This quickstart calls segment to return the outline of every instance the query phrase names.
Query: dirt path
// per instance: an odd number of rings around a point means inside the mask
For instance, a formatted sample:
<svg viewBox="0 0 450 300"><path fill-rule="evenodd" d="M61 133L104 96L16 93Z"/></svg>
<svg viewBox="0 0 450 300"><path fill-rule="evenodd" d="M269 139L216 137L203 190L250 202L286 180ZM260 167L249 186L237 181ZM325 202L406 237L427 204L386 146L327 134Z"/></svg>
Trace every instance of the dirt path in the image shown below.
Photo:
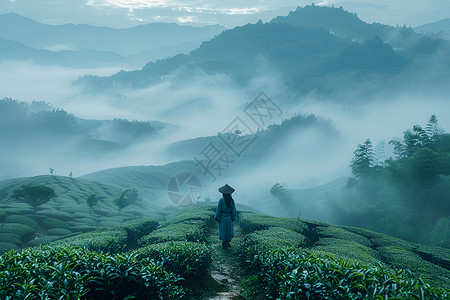
<svg viewBox="0 0 450 300"><path fill-rule="evenodd" d="M225 299L246 299L241 296L243 289L241 286L241 277L242 271L240 267L240 263L237 251L237 247L239 239L242 235L238 226L235 226L235 237L230 244L232 247L225 250L222 247L221 241L217 238L217 229L210 229L208 236L208 242L212 250L213 255L210 270L212 278L219 282L223 287L223 291L216 294L206 299L220 300Z"/></svg>

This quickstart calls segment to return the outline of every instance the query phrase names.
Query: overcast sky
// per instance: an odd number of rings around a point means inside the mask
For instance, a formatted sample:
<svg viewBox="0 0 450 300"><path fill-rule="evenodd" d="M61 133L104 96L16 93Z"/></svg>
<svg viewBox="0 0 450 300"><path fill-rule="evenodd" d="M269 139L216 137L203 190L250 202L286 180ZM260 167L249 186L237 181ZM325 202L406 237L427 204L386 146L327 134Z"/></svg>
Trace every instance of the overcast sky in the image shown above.
<svg viewBox="0 0 450 300"><path fill-rule="evenodd" d="M129 27L140 24L154 22L174 22L196 26L211 24L219 24L228 28L249 23L255 23L260 19L265 22L276 16L286 14L297 7L312 4L311 0L305 1L279 0L275 1L261 0L226 0L127 0L0 0L0 13L14 12L47 24L82 23L117 27ZM394 25L407 25L416 26L450 17L450 0L358 0L354 1L320 0L314 4L342 6L348 11L355 12L366 22L377 22Z"/></svg>

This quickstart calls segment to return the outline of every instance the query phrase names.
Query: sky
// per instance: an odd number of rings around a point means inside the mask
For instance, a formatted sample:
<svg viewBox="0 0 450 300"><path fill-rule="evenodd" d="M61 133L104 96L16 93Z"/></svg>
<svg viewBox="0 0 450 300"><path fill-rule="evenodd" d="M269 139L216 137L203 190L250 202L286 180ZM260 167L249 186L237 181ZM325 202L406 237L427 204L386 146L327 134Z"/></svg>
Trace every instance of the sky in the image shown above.
<svg viewBox="0 0 450 300"><path fill-rule="evenodd" d="M286 15L298 6L310 5L312 0L279 0L275 1L261 0L230 0L226 1L218 0L110 0L0 0L0 13L7 13L14 12L47 24L63 24L67 23L86 24L119 28L131 27L141 24L157 22L172 22L194 26L203 26L213 24L219 24L228 28L256 22L260 19L265 22L279 15ZM343 1L335 0L317 0L315 5L342 6L350 12L356 12L361 19L367 22L377 22L392 25L405 25L414 27L446 18L450 16L450 0L376 0Z"/></svg>

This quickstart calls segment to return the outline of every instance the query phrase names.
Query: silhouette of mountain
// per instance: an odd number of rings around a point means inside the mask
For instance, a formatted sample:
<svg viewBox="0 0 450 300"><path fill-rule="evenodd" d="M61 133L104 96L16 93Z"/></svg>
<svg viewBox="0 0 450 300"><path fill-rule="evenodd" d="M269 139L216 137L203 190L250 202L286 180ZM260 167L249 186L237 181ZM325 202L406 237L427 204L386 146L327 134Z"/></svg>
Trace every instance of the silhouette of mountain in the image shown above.
<svg viewBox="0 0 450 300"><path fill-rule="evenodd" d="M437 37L448 39L450 39L450 18L447 18L442 20L430 23L415 27L414 30L420 33L431 35Z"/></svg>
<svg viewBox="0 0 450 300"><path fill-rule="evenodd" d="M148 56L152 57L164 55L162 52L184 51L191 50L198 46L202 41L207 40L220 33L224 28L218 25L214 25L202 27L181 26L174 23L153 23L127 28L119 29L82 24L46 25L14 13L0 15L0 38L19 42L30 48L53 50L78 50L87 49L99 51L108 51L117 53L122 56L138 56L130 58L140 61ZM144 55L149 49L154 51L148 55Z"/></svg>

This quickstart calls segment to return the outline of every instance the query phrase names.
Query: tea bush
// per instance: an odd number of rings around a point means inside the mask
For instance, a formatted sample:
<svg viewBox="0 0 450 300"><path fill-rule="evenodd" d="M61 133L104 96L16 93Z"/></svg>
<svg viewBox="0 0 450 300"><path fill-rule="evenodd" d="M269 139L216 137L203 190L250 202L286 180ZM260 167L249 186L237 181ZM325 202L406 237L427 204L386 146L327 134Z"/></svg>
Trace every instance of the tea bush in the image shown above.
<svg viewBox="0 0 450 300"><path fill-rule="evenodd" d="M179 278L166 270L160 265L149 259L140 259L133 253L125 255L110 255L93 252L81 247L43 247L39 248L29 248L19 252L11 251L0 256L0 299L116 299L181 299L185 292L179 285Z"/></svg>
<svg viewBox="0 0 450 300"><path fill-rule="evenodd" d="M99 251L105 253L116 253L123 252L127 250L127 234L125 230L111 228L82 234L54 242L49 245L58 246L62 245L67 246L71 245L83 247L91 251Z"/></svg>
<svg viewBox="0 0 450 300"><path fill-rule="evenodd" d="M450 295L448 290L434 288L420 278L415 278L410 271L399 269L393 270L380 264L362 265L354 261L342 259L321 253L315 253L299 249L272 249L254 257L253 264L260 266L259 276L267 285L267 296L279 298L308 299L362 299L366 298L377 299L447 299Z"/></svg>
<svg viewBox="0 0 450 300"><path fill-rule="evenodd" d="M272 227L265 230L259 230L249 234L245 236L239 246L239 254L245 259L252 259L256 255L264 252L271 249L276 249L282 247L297 247L304 246L306 242L306 238L302 235L296 232L286 229L279 227Z"/></svg>
<svg viewBox="0 0 450 300"><path fill-rule="evenodd" d="M186 279L193 277L203 276L207 274L207 269L211 261L211 255L210 251L206 245L201 243L181 241L173 241L169 242L156 244L140 248L135 251L139 258L151 258L160 263L169 271L181 276Z"/></svg>
<svg viewBox="0 0 450 300"><path fill-rule="evenodd" d="M63 236L68 235L72 233L70 230L62 228L52 228L48 230L48 234L56 236Z"/></svg>
<svg viewBox="0 0 450 300"><path fill-rule="evenodd" d="M305 233L308 227L305 223L299 220L295 219L274 217L250 212L241 212L239 215L239 224L244 233L250 233L258 230L262 230L267 229L271 227L280 227L294 231L300 233Z"/></svg>
<svg viewBox="0 0 450 300"><path fill-rule="evenodd" d="M6 223L2 225L1 232L7 233L11 233L15 234L21 238L21 240L26 240L30 238L31 238L35 231L32 227L23 224L17 223Z"/></svg>
<svg viewBox="0 0 450 300"><path fill-rule="evenodd" d="M6 223L17 223L26 225L34 229L36 229L38 226L37 222L29 217L22 215L10 215L6 217L4 221Z"/></svg>
<svg viewBox="0 0 450 300"><path fill-rule="evenodd" d="M183 241L200 242L204 242L206 238L205 233L206 235L207 228L205 223L201 221L197 220L193 220L189 222L170 224L164 227L157 229L148 235L138 240L138 244L141 246L171 241Z"/></svg>
<svg viewBox="0 0 450 300"><path fill-rule="evenodd" d="M58 219L48 217L43 219L43 223L49 228L60 228L69 229L70 227L67 223Z"/></svg>
<svg viewBox="0 0 450 300"><path fill-rule="evenodd" d="M197 220L204 222L206 226L210 226L214 224L214 219L216 207L215 205L201 205L203 206L198 206L190 208L185 209L174 216L168 218L166 222L168 224L183 223L187 221Z"/></svg>

